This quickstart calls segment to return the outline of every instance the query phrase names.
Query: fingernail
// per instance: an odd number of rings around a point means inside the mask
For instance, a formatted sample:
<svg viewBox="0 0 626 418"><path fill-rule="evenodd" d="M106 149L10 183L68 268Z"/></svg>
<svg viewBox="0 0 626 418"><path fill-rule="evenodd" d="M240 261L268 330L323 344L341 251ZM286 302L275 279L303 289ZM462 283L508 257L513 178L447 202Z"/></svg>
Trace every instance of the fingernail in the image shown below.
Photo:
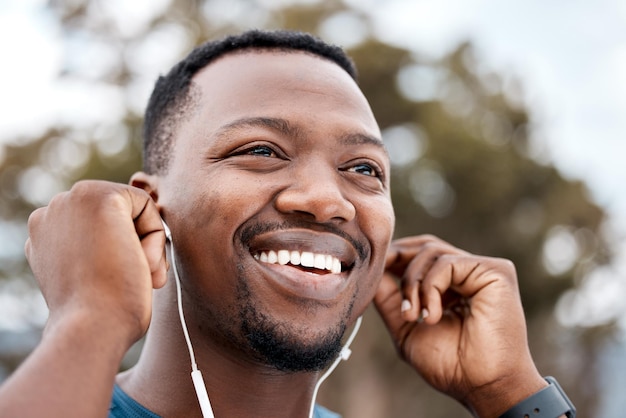
<svg viewBox="0 0 626 418"><path fill-rule="evenodd" d="M423 308L421 312L421 318L424 319L428 318L429 314L429 311L425 308Z"/></svg>
<svg viewBox="0 0 626 418"><path fill-rule="evenodd" d="M412 306L410 301L406 299L405 298L402 302L401 307L401 312L405 312L411 309L411 305Z"/></svg>

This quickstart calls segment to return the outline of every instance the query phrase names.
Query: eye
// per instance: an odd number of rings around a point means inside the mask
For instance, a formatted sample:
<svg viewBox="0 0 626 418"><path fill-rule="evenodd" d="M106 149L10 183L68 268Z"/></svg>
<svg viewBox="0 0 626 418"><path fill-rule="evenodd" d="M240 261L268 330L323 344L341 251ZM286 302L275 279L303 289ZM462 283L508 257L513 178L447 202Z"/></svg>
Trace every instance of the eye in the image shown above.
<svg viewBox="0 0 626 418"><path fill-rule="evenodd" d="M242 152L241 154L245 154L254 156L271 157L275 157L278 155L270 147L262 145L258 145L248 149Z"/></svg>
<svg viewBox="0 0 626 418"><path fill-rule="evenodd" d="M255 156L271 158L274 157L278 157L277 153L274 149L269 146L265 145L254 145L247 148L241 149L236 151L231 154L231 156Z"/></svg>
<svg viewBox="0 0 626 418"><path fill-rule="evenodd" d="M371 177L382 178L382 173L377 167L372 164L364 163L359 163L347 169L346 171L360 174Z"/></svg>

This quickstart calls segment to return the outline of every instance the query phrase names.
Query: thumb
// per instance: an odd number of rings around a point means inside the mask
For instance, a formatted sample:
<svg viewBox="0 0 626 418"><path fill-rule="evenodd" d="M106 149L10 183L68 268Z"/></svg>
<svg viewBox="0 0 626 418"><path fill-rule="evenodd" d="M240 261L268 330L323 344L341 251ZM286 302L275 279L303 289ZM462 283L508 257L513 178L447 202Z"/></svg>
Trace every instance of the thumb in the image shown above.
<svg viewBox="0 0 626 418"><path fill-rule="evenodd" d="M163 231L155 231L141 238L141 245L147 260L152 278L152 284L153 288L158 289L164 286L167 280L167 265L164 248L165 242L165 235Z"/></svg>
<svg viewBox="0 0 626 418"><path fill-rule="evenodd" d="M167 278L167 264L165 256L165 233L160 214L156 205L152 199L146 199L144 194L137 189L137 193L132 189L129 190L133 190L129 193L133 219L136 232L139 237L144 254L148 263L152 279L153 288L160 288L165 285Z"/></svg>

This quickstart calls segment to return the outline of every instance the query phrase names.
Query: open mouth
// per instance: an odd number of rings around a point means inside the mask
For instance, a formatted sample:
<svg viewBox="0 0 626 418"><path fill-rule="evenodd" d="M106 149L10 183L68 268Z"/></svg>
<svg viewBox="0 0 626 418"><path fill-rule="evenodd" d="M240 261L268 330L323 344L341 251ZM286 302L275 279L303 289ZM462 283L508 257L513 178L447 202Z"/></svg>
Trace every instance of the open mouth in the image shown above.
<svg viewBox="0 0 626 418"><path fill-rule="evenodd" d="M310 273L321 274L338 274L350 270L351 266L341 262L341 260L335 256L329 254L317 253L307 251L287 250L278 250L258 251L253 254L254 258L262 263L282 265L288 265Z"/></svg>

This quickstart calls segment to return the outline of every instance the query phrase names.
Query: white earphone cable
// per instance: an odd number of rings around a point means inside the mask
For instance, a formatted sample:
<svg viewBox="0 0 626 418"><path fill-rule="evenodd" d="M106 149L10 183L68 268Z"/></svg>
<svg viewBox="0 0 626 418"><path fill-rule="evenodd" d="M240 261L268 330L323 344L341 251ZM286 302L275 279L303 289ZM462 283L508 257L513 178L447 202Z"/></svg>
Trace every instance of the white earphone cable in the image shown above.
<svg viewBox="0 0 626 418"><path fill-rule="evenodd" d="M189 335L184 315L182 303L182 295L181 286L176 264L176 259L172 239L171 232L168 226L162 221L166 237L166 243L170 251L171 265L174 273L176 286L179 317L190 356L192 370L191 374L192 380L201 409L204 418L214 418L214 416L204 381L201 372L198 368L195 360L195 356Z"/></svg>
<svg viewBox="0 0 626 418"><path fill-rule="evenodd" d="M314 413L315 403L319 389L322 383L326 380L339 364L343 360L348 360L351 354L351 349L349 348L352 342L356 336L360 328L362 321L362 316L359 316L356 321L353 329L351 333L338 356L332 364L324 374L320 378L316 384L314 390L310 407L309 418L314 418Z"/></svg>

